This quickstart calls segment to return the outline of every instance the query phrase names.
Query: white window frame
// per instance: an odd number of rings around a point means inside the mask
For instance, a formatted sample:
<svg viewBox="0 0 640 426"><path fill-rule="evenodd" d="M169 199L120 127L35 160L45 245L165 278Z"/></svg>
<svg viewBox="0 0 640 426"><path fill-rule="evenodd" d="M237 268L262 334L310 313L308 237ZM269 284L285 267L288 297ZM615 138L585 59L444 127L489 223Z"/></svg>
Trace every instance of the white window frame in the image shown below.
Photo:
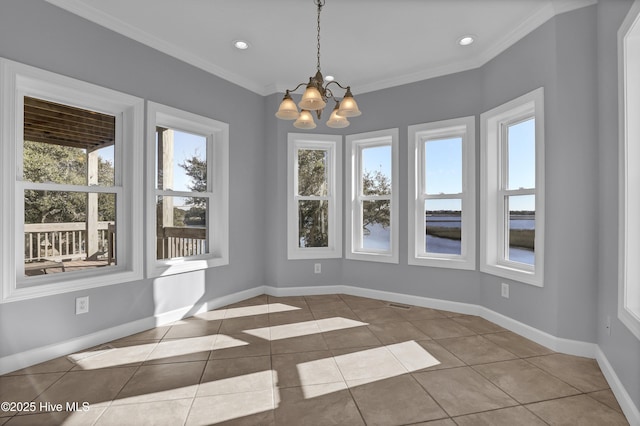
<svg viewBox="0 0 640 426"><path fill-rule="evenodd" d="M337 135L289 133L288 138L287 197L287 251L289 260L302 259L342 258L342 208L341 195L342 181L341 177L342 153L338 148L343 136ZM298 201L304 199L323 199L329 201L328 216L328 247L309 247L299 248L298 209ZM298 149L323 150L328 151L327 175L328 181L328 193L326 197L307 196L302 197L297 194L298 168Z"/></svg>
<svg viewBox="0 0 640 426"><path fill-rule="evenodd" d="M640 161L640 124L637 118L640 112L640 0L635 0L618 33L619 83L619 236L619 256L618 317L635 336L640 340L640 261L640 188L640 170L637 165Z"/></svg>
<svg viewBox="0 0 640 426"><path fill-rule="evenodd" d="M229 124L158 103L147 101L147 212L155 212L156 196L195 197L208 198L207 221L208 253L200 255L168 259L156 259L156 223L155 214L149 214L152 219L147 219L147 276L152 277L163 276L220 266L229 265ZM207 145L207 192L200 192L161 190L156 188L156 127L162 127L205 136Z"/></svg>
<svg viewBox="0 0 640 426"><path fill-rule="evenodd" d="M408 242L408 264L413 265L472 270L476 269L476 207L475 174L475 116L466 117L409 126L408 131ZM449 139L450 138L462 138L462 192L458 194L427 194L424 186L426 169L425 160L425 143L431 140ZM443 254L426 252L425 243L425 201L431 199L460 198L462 207L461 255Z"/></svg>
<svg viewBox="0 0 640 426"><path fill-rule="evenodd" d="M544 209L544 88L539 88L520 97L481 114L481 259L480 270L490 274L541 287L544 279ZM505 257L507 236L507 215L503 199L507 196L535 194L536 223L535 228L535 254L534 267L509 260ZM506 127L529 118L535 118L535 189L511 190L504 188L503 184L506 180L508 155L505 155L506 135Z"/></svg>
<svg viewBox="0 0 640 426"><path fill-rule="evenodd" d="M57 74L0 58L1 90L0 116L2 164L2 186L0 190L3 200L13 200L14 207L5 209L2 215L0 231L1 249L0 255L2 284L0 302L23 300L137 280L143 278L142 257L143 220L142 187L144 100L135 97ZM24 211L24 188L86 192L86 186L29 183L22 180L22 153L24 126L24 96L33 97L116 116L115 161L116 166L115 185L111 187L92 186L91 192L117 193L117 265L103 268L37 276L26 278L24 274Z"/></svg>
<svg viewBox="0 0 640 426"><path fill-rule="evenodd" d="M398 128L382 130L350 135L346 136L346 151L349 158L346 164L346 175L351 180L346 187L345 202L347 207L346 238L346 259L392 263L399 263L398 196L398 148L399 132ZM391 196L363 196L360 189L362 172L361 155L363 149L386 145L391 145ZM370 250L362 249L362 221L360 203L364 200L374 200L377 199L389 199L391 203L390 220L390 251Z"/></svg>

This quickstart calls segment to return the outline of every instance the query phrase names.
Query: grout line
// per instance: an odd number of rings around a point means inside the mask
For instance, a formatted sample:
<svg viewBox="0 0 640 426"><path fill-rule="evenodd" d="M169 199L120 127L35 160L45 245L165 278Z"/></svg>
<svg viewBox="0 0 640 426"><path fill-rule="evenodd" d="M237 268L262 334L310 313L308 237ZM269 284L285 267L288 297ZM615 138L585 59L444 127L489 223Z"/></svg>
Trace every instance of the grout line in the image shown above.
<svg viewBox="0 0 640 426"><path fill-rule="evenodd" d="M575 386L567 382L546 369L533 363L531 359L546 357L557 354L557 352L546 354L526 356L519 356L500 344L490 341L492 343L515 356L515 359L494 361L478 364L470 364L460 358L454 353L440 343L440 341L453 338L460 338L478 336L482 337L489 334L495 334L507 332L510 330L495 331L486 333L478 332L467 327L475 335L469 336L457 336L438 339L434 339L425 332L421 330L428 339L419 339L426 341L431 341L438 345L453 357L459 360L464 365L433 369L425 369L414 372L408 371L397 377L407 375L422 388L443 411L448 416L447 418L457 423L454 419L416 378L414 374L445 370L457 368L469 368L514 400L518 404L511 406L465 414L457 417L495 411L519 406L523 407L546 424L548 424L526 406L530 405L550 401L558 400L585 395L592 400L598 402L605 407L616 412L621 412L607 404L596 399L588 394L595 392L610 390L610 387L588 391L583 391ZM522 360L534 367L565 384L578 392L577 394L563 396L525 403L521 403L506 391L476 369L478 366L502 363L517 360ZM155 364L145 364L153 352L161 342L166 341L183 339L184 338L164 339L172 326L169 326L164 333L159 339L153 339L155 345L153 349L146 355L144 360L138 365L121 365L102 368L97 370L105 370L111 368L127 368L136 367L135 370L118 391L114 397L110 399L104 408L93 424L97 423L108 409L113 406L114 402L122 392L144 365L158 365L173 364L189 362L200 362L203 360L193 361L178 361ZM359 350L365 348L346 348L330 349L324 332L320 331L319 335L327 348L320 351L328 351L336 366L363 421L365 421L364 416L342 371L335 360L334 351L348 351L348 353L355 353ZM220 321L209 355L204 362L204 366L197 384L196 391L193 397L183 424L185 425L192 411L198 391L203 379L208 363L220 360L212 358L214 352L213 347L218 338L223 321ZM43 374L49 374L62 373L60 377L58 378L45 388L31 400L34 401L64 378L72 371L90 372L92 370L73 370L75 366L65 371L56 371L36 373L13 374L8 374L2 377L22 377L35 376ZM379 324L386 324L400 322L407 322L414 326L414 321L421 321L433 319L450 319L464 327L464 325L455 320L459 315L454 315L450 317L419 319L410 320L403 317L399 320L385 321ZM269 362L270 370L273 371L273 357L280 355L290 355L300 353L315 352L321 349L304 350L297 352L278 354L273 354L271 337L269 334ZM272 373L272 410L275 421L276 401L276 393L277 388ZM305 299L303 301L312 315L313 321L317 324L318 320ZM339 293L338 295L341 301L347 305L350 311L359 318L345 300ZM129 346L136 346L140 344L149 344L144 341L131 341ZM393 352L389 351L396 360L407 370ZM360 311L367 311L377 309L380 307L370 307ZM382 346L373 346L376 347L386 347L387 345L381 342L379 338L374 334ZM249 357L266 356L258 354L256 355L246 355L241 357ZM10 422L17 414L5 418ZM239 357L232 357L220 359L236 359ZM107 345L114 342L111 341L99 346ZM268 295L265 303L269 303L269 297ZM596 370L602 371L596 364ZM414 305L408 305L410 309ZM205 337L203 336L192 336L195 337ZM271 325L269 321L269 330ZM165 325L156 327L165 327ZM185 400L189 398L180 398Z"/></svg>

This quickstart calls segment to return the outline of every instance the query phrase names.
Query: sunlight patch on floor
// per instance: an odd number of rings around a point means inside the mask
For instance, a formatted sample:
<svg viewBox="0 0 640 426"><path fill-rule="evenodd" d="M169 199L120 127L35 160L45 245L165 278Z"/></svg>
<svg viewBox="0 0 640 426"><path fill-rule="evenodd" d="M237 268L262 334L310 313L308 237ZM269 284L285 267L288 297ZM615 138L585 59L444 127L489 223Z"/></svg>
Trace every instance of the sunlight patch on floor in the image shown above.
<svg viewBox="0 0 640 426"><path fill-rule="evenodd" d="M305 386L302 387L303 394L305 399L310 399L330 394L331 393L340 391L348 389L347 383L343 382L336 382L334 383L320 384Z"/></svg>
<svg viewBox="0 0 640 426"><path fill-rule="evenodd" d="M107 346L99 347L93 350L78 352L68 356L67 359L75 364L82 369L87 370L99 369L144 362L156 346L156 343L146 343L142 344L136 344L120 347Z"/></svg>
<svg viewBox="0 0 640 426"><path fill-rule="evenodd" d="M249 343L245 341L238 339L232 337L224 334L219 334L216 338L213 348L214 350L218 350L238 347L245 346L249 345Z"/></svg>
<svg viewBox="0 0 640 426"><path fill-rule="evenodd" d="M358 321L341 317L333 317L329 318L316 320L318 326L322 332L327 332L368 325L368 323Z"/></svg>
<svg viewBox="0 0 640 426"><path fill-rule="evenodd" d="M273 388L273 384L274 370L263 370L255 372L229 377L222 378L215 380L211 380L200 383L196 397L229 394L265 390Z"/></svg>
<svg viewBox="0 0 640 426"><path fill-rule="evenodd" d="M225 310L224 319L230 319L251 316L258 315L262 315L270 313L285 312L297 310L301 308L281 303L275 303L273 304L268 304L247 306L243 307L229 308Z"/></svg>
<svg viewBox="0 0 640 426"><path fill-rule="evenodd" d="M339 317L338 317L294 323L248 330L244 330L245 333L267 340L271 341L297 337L315 334L323 332L332 331L368 325L367 323Z"/></svg>
<svg viewBox="0 0 640 426"><path fill-rule="evenodd" d="M411 340L400 343L388 345L386 347L400 362L409 372L413 372L435 366L441 363L423 347L415 341Z"/></svg>
<svg viewBox="0 0 640 426"><path fill-rule="evenodd" d="M318 376L329 375L337 365L345 381L350 387L362 385L398 376L431 367L440 364L437 359L415 341L407 341L405 342L352 352L345 354L297 364L297 370L306 399L333 392L331 386L319 387L314 385L305 390L304 386L309 383L317 383Z"/></svg>

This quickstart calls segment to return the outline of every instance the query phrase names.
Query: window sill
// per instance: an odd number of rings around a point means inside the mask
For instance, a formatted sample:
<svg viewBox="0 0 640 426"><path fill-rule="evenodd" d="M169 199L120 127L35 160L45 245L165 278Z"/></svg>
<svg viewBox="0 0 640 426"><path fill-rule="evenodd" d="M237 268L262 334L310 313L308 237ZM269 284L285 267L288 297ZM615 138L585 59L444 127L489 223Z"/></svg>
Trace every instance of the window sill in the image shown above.
<svg viewBox="0 0 640 426"><path fill-rule="evenodd" d="M288 251L288 260L301 260L320 259L324 259L341 258L342 256L341 251L333 248L307 248L305 249L294 249Z"/></svg>
<svg viewBox="0 0 640 426"><path fill-rule="evenodd" d="M228 259L220 257L216 258L206 257L205 258L183 259L166 260L156 262L155 266L149 271L148 276L149 278L153 278L172 275L201 270L228 265L229 263Z"/></svg>
<svg viewBox="0 0 640 426"><path fill-rule="evenodd" d="M481 272L524 283L540 287L544 287L542 274L539 272L533 272L507 266L496 264L485 264L480 267Z"/></svg>
<svg viewBox="0 0 640 426"><path fill-rule="evenodd" d="M407 260L409 265L429 267L434 267L467 270L475 270L476 268L475 262L467 258L451 258L429 257L425 256L423 257L411 257Z"/></svg>
<svg viewBox="0 0 640 426"><path fill-rule="evenodd" d="M102 276L89 273L72 273L74 276L64 280L36 285L25 286L19 287L15 285L4 285L1 303L6 303L50 296L93 288L125 283L143 279L141 271L129 271L125 270L123 271L110 273ZM56 277L60 274L54 274Z"/></svg>
<svg viewBox="0 0 640 426"><path fill-rule="evenodd" d="M359 252L351 252L344 257L349 260L369 261L373 262L390 263L399 264L399 258L398 254L390 253Z"/></svg>

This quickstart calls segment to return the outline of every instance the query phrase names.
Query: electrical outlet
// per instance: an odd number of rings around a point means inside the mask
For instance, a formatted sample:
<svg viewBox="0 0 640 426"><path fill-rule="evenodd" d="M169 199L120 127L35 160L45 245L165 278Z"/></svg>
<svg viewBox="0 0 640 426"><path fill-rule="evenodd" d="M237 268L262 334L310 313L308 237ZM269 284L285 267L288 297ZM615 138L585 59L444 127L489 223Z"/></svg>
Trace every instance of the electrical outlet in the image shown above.
<svg viewBox="0 0 640 426"><path fill-rule="evenodd" d="M509 297L509 284L505 283L502 283L501 286L501 296L508 299Z"/></svg>
<svg viewBox="0 0 640 426"><path fill-rule="evenodd" d="M83 296L85 297L80 297L76 298L76 315L87 313L89 312L89 296Z"/></svg>
<svg viewBox="0 0 640 426"><path fill-rule="evenodd" d="M320 263L316 263L315 265L314 263L314 273L316 274L320 274L321 272L321 265Z"/></svg>
<svg viewBox="0 0 640 426"><path fill-rule="evenodd" d="M605 327L607 335L611 335L611 317L609 316L607 316L606 319Z"/></svg>

